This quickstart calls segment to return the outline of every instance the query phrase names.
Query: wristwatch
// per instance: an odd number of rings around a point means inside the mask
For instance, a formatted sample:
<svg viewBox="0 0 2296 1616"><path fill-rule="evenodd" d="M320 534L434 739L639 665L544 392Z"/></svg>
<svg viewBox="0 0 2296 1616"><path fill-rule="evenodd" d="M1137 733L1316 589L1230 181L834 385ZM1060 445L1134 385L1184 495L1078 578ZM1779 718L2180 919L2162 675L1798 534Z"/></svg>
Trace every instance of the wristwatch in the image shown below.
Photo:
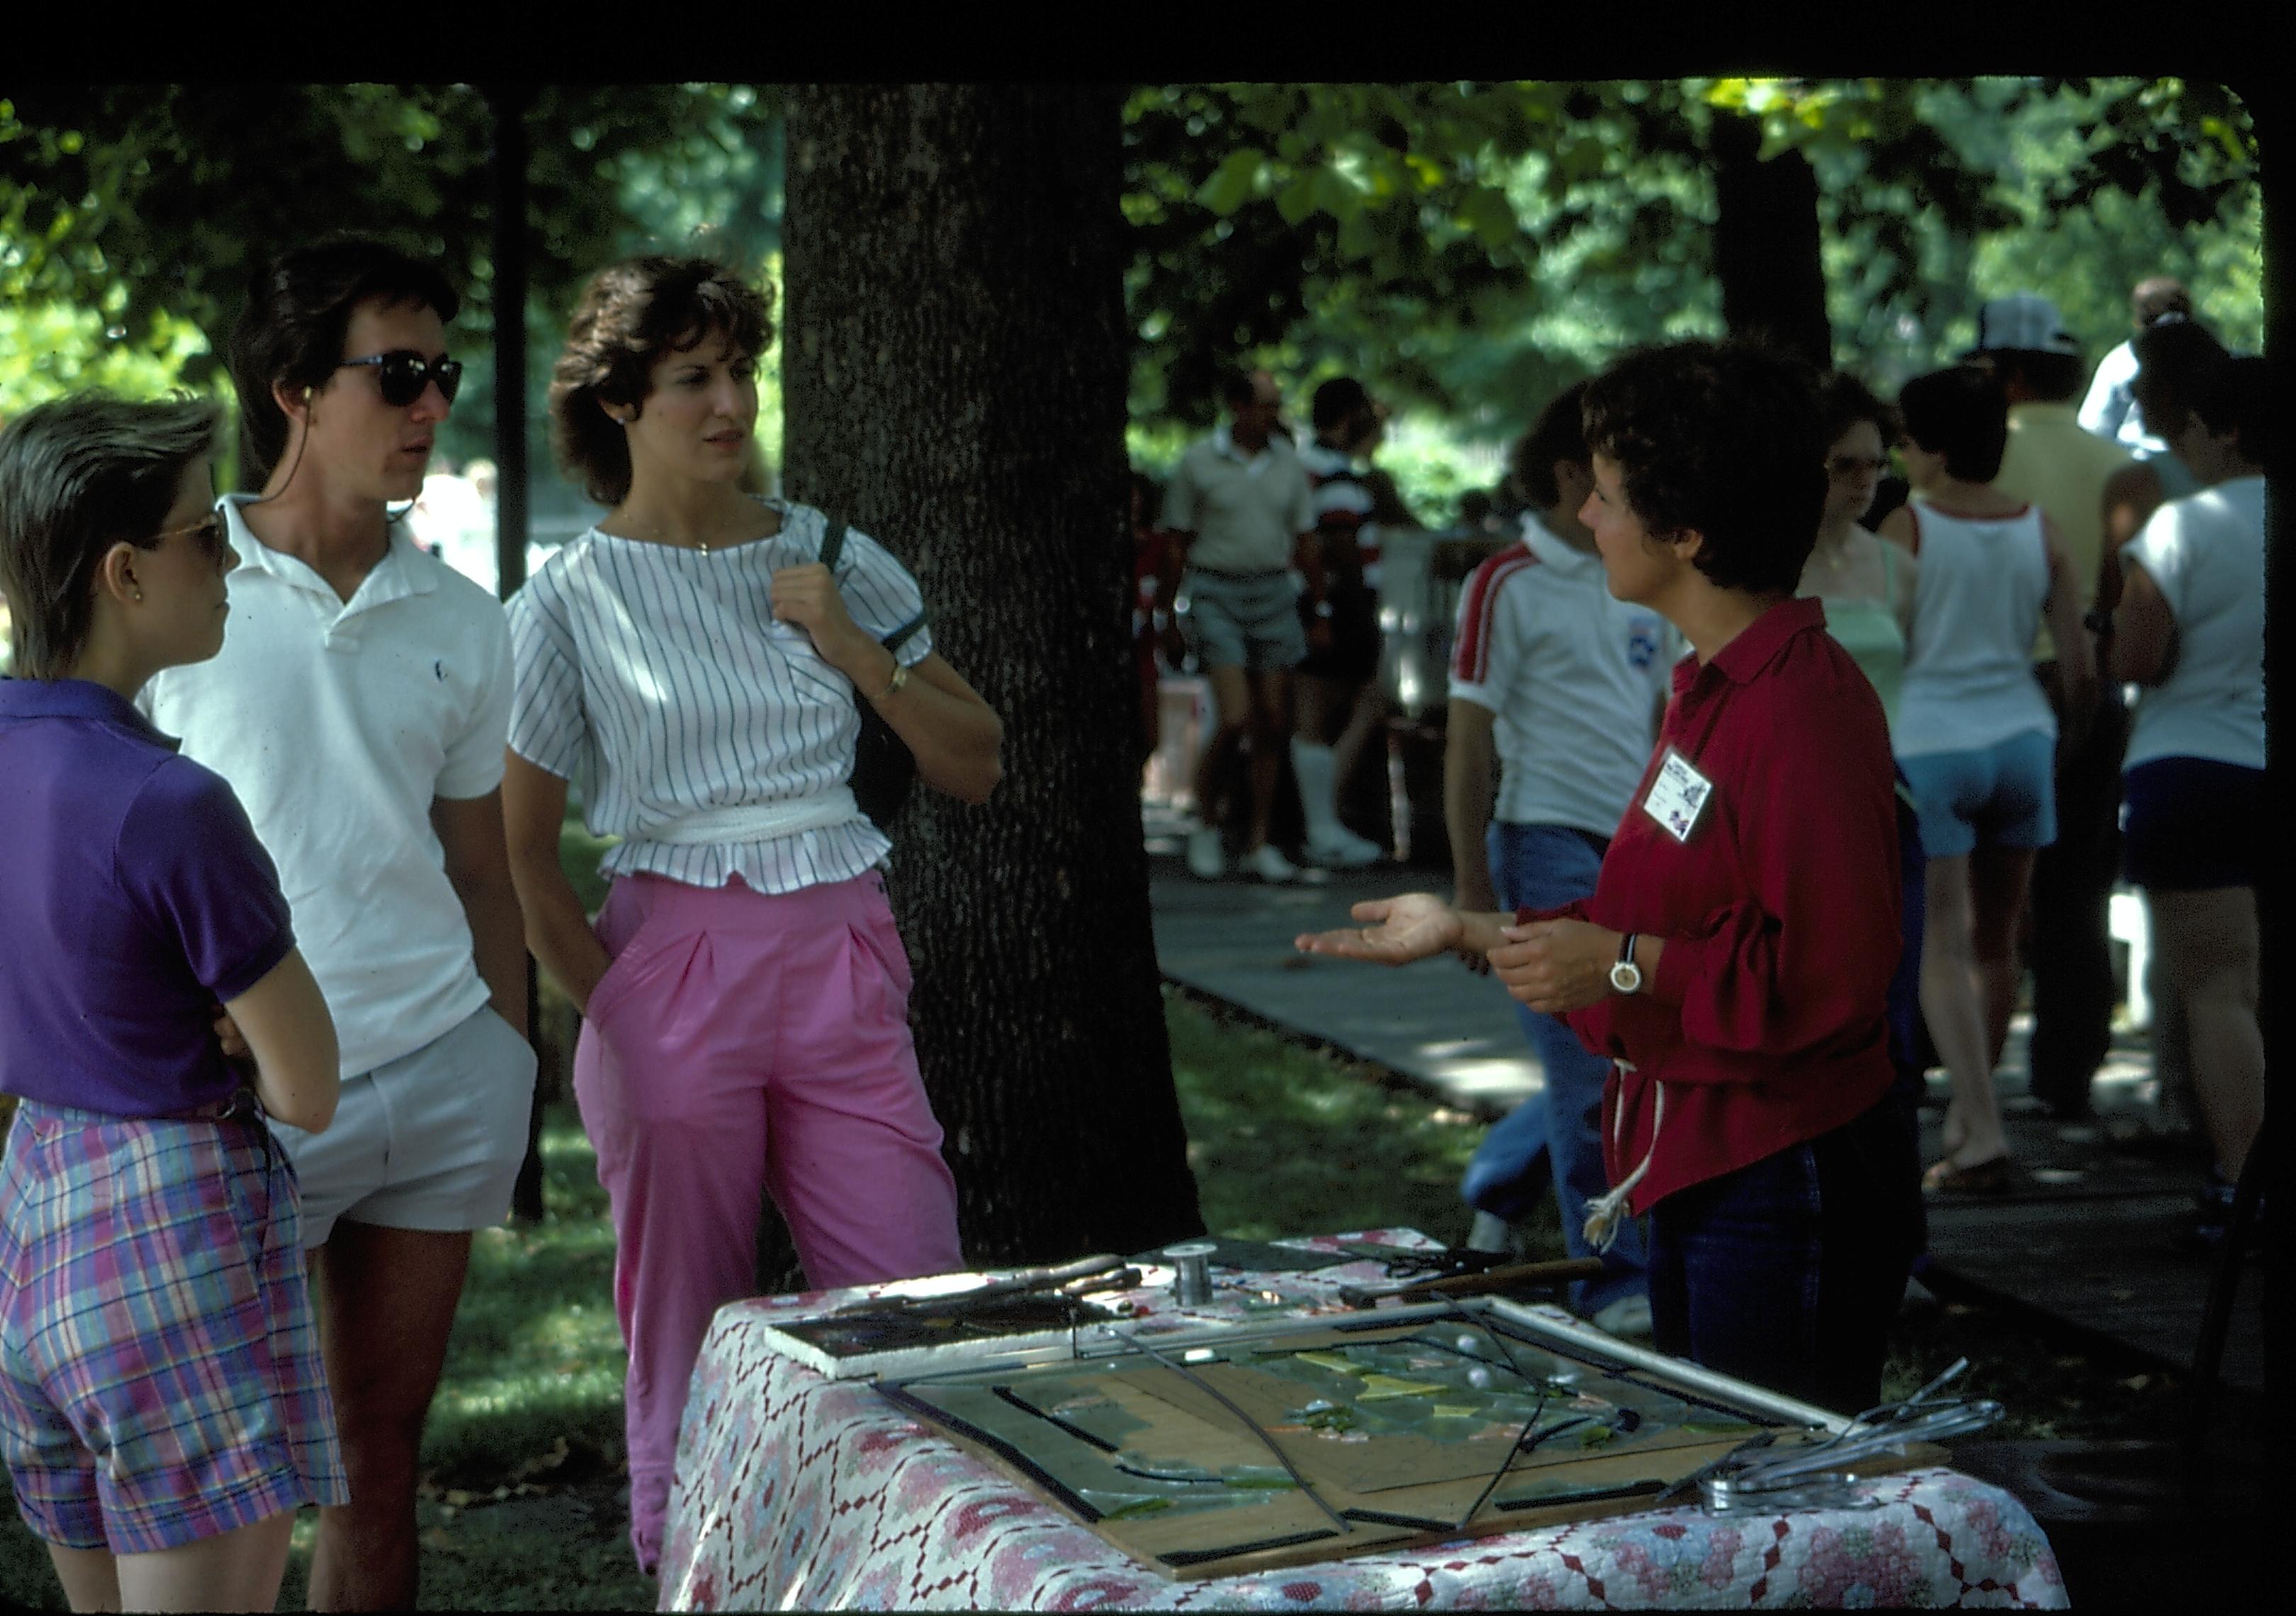
<svg viewBox="0 0 2296 1616"><path fill-rule="evenodd" d="M1638 991L1643 984L1643 973L1632 957L1638 934L1628 933L1623 937L1618 960L1610 970L1609 978L1611 988L1619 993L1630 995Z"/></svg>

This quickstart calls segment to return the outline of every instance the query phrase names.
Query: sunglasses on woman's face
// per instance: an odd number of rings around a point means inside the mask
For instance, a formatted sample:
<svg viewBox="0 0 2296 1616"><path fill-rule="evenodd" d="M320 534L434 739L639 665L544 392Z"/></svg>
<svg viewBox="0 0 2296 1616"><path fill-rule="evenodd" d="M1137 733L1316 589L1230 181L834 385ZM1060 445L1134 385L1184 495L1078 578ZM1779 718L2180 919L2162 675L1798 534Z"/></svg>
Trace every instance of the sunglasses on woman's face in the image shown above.
<svg viewBox="0 0 2296 1616"><path fill-rule="evenodd" d="M156 537L161 541L181 535L189 535L201 554L210 562L220 562L227 540L227 531L225 519L219 512L211 512L200 522L182 529L168 529Z"/></svg>
<svg viewBox="0 0 2296 1616"><path fill-rule="evenodd" d="M451 405L458 388L463 366L459 361L447 357L427 361L412 349L400 349L344 362L338 368L369 366L375 367L380 393L385 403L396 408L412 406L419 399L427 385L435 381L443 400Z"/></svg>

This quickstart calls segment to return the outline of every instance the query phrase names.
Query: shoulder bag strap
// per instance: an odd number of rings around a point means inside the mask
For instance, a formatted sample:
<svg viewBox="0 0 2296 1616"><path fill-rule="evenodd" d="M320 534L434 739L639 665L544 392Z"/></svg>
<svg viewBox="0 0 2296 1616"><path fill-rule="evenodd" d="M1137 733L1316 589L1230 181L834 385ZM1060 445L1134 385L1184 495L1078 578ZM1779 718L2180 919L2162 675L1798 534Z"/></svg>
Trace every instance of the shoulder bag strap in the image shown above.
<svg viewBox="0 0 2296 1616"><path fill-rule="evenodd" d="M825 516L826 529L818 556L821 563L834 571L843 548L849 524L841 517ZM928 614L921 612L881 639L881 643L890 651L896 652L925 625Z"/></svg>

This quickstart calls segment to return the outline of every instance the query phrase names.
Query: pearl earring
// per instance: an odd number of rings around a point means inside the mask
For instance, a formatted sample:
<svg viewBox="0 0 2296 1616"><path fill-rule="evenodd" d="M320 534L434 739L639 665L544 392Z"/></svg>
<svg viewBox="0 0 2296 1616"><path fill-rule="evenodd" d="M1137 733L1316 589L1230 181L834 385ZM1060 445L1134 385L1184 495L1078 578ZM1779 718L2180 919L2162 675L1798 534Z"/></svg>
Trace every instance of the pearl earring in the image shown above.
<svg viewBox="0 0 2296 1616"><path fill-rule="evenodd" d="M134 591L132 598L135 603L143 603L144 598L142 591L138 588Z"/></svg>

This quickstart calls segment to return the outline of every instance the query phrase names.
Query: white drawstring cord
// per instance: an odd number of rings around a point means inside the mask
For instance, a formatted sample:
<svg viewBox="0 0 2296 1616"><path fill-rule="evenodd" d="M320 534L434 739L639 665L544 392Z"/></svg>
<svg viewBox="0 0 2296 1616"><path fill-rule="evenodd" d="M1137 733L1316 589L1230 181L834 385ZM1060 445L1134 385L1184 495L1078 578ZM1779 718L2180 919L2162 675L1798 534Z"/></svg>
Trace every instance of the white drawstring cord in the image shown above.
<svg viewBox="0 0 2296 1616"><path fill-rule="evenodd" d="M1604 1194L1589 1202L1582 1230L1584 1240L1596 1253L1606 1253L1616 1241L1630 1193L1650 1169L1664 1116L1665 1089L1662 1082L1658 1083L1652 1137L1644 1157L1622 1181ZM1612 1129L1614 1144L1620 1139L1625 1119L1624 1098L1614 1112ZM1614 1062L1621 1075L1637 1070L1633 1063L1620 1059Z"/></svg>

